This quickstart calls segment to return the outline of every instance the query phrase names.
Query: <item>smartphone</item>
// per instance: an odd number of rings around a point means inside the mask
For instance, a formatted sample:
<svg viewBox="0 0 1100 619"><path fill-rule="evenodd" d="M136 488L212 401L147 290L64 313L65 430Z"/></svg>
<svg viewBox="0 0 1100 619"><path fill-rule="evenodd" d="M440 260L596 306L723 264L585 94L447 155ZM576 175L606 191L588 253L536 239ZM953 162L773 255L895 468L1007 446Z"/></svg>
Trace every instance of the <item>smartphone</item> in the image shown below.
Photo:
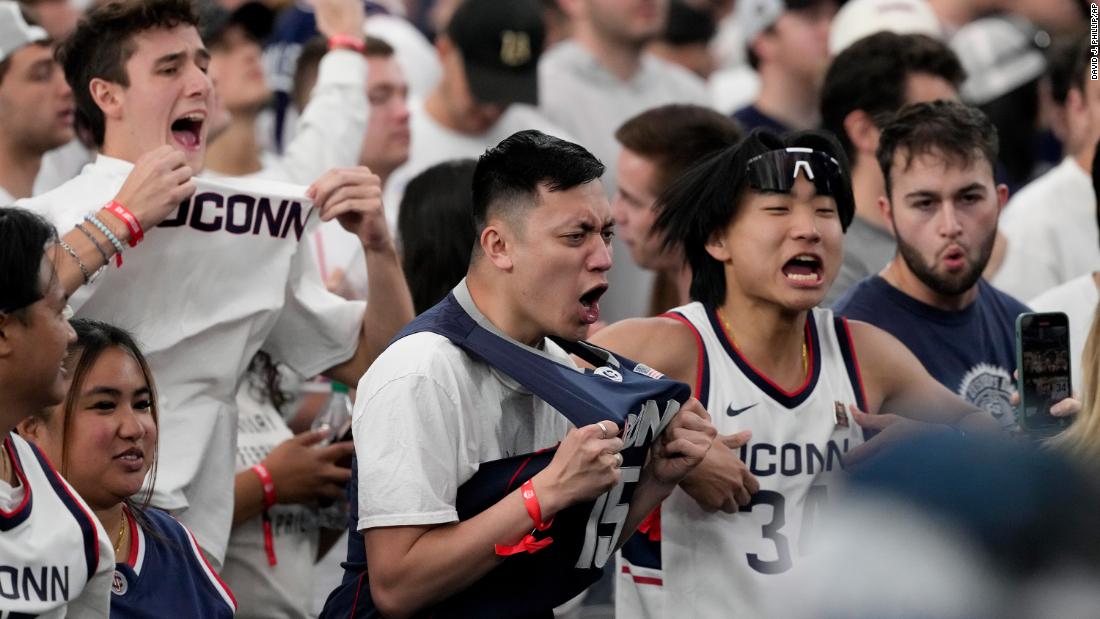
<svg viewBox="0 0 1100 619"><path fill-rule="evenodd" d="M1018 316L1016 322L1016 338L1018 391L1021 398L1018 419L1020 426L1025 430L1044 433L1055 433L1070 425L1072 418L1055 417L1050 414L1050 408L1056 403L1071 396L1072 390L1070 382L1071 364L1068 317L1062 312L1045 313L1025 313Z"/></svg>

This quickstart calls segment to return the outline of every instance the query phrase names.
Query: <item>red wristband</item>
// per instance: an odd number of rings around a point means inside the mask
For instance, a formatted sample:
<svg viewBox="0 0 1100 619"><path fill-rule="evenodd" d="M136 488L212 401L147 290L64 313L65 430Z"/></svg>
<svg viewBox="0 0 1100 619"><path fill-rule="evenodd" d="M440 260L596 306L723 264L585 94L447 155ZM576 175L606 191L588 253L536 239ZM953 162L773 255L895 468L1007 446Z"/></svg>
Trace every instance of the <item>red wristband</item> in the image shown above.
<svg viewBox="0 0 1100 619"><path fill-rule="evenodd" d="M128 243L130 247L134 247L143 240L144 232L139 221L127 208L117 201L113 200L102 207L125 223L130 233Z"/></svg>
<svg viewBox="0 0 1100 619"><path fill-rule="evenodd" d="M535 525L535 529L539 531L546 531L552 524L553 518L546 522L542 522L541 508L533 486L532 480L529 479L521 485L520 490L523 499L528 513Z"/></svg>
<svg viewBox="0 0 1100 619"><path fill-rule="evenodd" d="M523 552L534 553L548 546L553 542L553 538L549 537L539 540L534 537L534 531L544 531L550 528L553 522L553 518L546 522L542 521L541 509L531 479L521 484L520 493L528 513L534 524L534 530L525 536L516 545L495 545L495 553L500 556L509 556Z"/></svg>
<svg viewBox="0 0 1100 619"><path fill-rule="evenodd" d="M269 472L263 464L257 464L250 469L257 474L261 481L264 495L263 499L265 510L270 508L276 504L275 484Z"/></svg>
<svg viewBox="0 0 1100 619"><path fill-rule="evenodd" d="M343 48L348 49L362 53L366 51L366 46L364 40L358 37L342 34L337 34L328 39L328 49Z"/></svg>

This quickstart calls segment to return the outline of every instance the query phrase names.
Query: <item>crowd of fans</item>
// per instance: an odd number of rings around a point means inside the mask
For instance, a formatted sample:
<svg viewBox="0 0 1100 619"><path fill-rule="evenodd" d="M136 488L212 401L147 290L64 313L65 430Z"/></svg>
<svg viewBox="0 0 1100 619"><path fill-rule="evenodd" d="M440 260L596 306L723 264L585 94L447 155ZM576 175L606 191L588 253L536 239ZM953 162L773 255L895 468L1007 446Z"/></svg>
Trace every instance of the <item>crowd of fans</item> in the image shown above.
<svg viewBox="0 0 1100 619"><path fill-rule="evenodd" d="M1100 540L1090 517L1100 505L1100 102L1096 3L1070 0L0 0L0 616L91 617L949 617L1090 617L1100 605ZM1017 317L1033 311L1068 315L1069 350L1020 352ZM1020 425L1019 385L1038 391L1069 429L1041 436ZM355 412L336 429L317 425L350 390Z"/></svg>

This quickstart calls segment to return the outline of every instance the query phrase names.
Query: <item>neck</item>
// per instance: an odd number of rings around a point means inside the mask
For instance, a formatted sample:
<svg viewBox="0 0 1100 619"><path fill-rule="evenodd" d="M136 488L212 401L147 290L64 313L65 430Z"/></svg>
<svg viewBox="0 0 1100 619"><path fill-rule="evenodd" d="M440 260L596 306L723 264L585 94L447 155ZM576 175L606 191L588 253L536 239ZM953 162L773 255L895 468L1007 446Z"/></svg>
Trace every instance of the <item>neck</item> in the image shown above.
<svg viewBox="0 0 1100 619"><path fill-rule="evenodd" d="M464 133L452 116L448 107L445 101L445 96L443 92L442 85L438 85L424 101L424 108L429 117L442 126L452 131L460 133Z"/></svg>
<svg viewBox="0 0 1100 619"><path fill-rule="evenodd" d="M731 337L740 353L756 368L785 389L792 390L803 384L805 380L802 357L808 311L791 311L777 307L772 303L754 300L736 291L728 291L725 304L720 308L720 318L727 322Z"/></svg>
<svg viewBox="0 0 1100 619"><path fill-rule="evenodd" d="M1096 152L1094 144L1084 149L1074 157L1075 161L1086 174L1091 175L1091 170Z"/></svg>
<svg viewBox="0 0 1100 619"><path fill-rule="evenodd" d="M15 199L32 197L34 182L40 168L43 153L29 152L10 142L0 141L0 186Z"/></svg>
<svg viewBox="0 0 1100 619"><path fill-rule="evenodd" d="M234 113L230 124L219 137L208 145L206 156L206 168L219 174L230 176L241 176L255 173L261 170L260 152L255 129L255 116L251 114L240 114Z"/></svg>
<svg viewBox="0 0 1100 619"><path fill-rule="evenodd" d="M123 510L123 504L120 502L110 507L102 509L92 509L104 528L113 548L119 543L119 531L123 530L122 543L116 555L116 562L124 562L129 548L127 527L125 526L125 522Z"/></svg>
<svg viewBox="0 0 1100 619"><path fill-rule="evenodd" d="M677 272L672 273L676 283L677 291L679 295L680 305L686 304L691 301L690 294L690 288L692 277L692 270L685 260L684 266Z"/></svg>
<svg viewBox="0 0 1100 619"><path fill-rule="evenodd" d="M629 81L637 73L642 63L644 46L619 43L600 36L590 22L578 22L572 37L580 45L589 51L601 64L622 81Z"/></svg>
<svg viewBox="0 0 1100 619"><path fill-rule="evenodd" d="M898 252L880 274L890 284L908 296L925 304L944 311L960 311L968 307L976 300L978 293L978 284L974 285L964 292L957 295L945 295L932 290L913 273Z"/></svg>
<svg viewBox="0 0 1100 619"><path fill-rule="evenodd" d="M865 222L885 230L890 229L887 221L884 217L878 203L879 198L885 195L885 183L880 169L873 156L865 153L857 153L852 175L852 186L855 203L855 214Z"/></svg>
<svg viewBox="0 0 1100 619"><path fill-rule="evenodd" d="M518 314L510 301L510 296L507 291L501 290L498 282L489 281L489 278L482 278L471 268L466 280L474 305L494 326L506 335L515 340L533 347L539 347L546 334L524 317Z"/></svg>
<svg viewBox="0 0 1100 619"><path fill-rule="evenodd" d="M360 165L367 167L371 172L379 177L381 187L385 187L389 177L398 166L379 163L373 163L364 161L360 161Z"/></svg>
<svg viewBox="0 0 1100 619"><path fill-rule="evenodd" d="M817 86L814 80L801 79L776 67L762 67L761 90L755 102L756 108L794 130L803 130L815 128L820 122L818 106L818 97Z"/></svg>

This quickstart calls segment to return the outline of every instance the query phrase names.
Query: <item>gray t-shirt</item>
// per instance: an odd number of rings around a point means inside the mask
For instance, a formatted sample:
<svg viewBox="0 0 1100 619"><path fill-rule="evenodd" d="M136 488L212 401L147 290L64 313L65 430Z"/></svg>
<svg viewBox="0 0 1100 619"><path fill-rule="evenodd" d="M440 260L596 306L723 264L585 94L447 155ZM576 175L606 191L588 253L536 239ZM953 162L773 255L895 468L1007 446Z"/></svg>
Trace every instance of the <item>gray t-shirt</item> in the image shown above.
<svg viewBox="0 0 1100 619"><path fill-rule="evenodd" d="M896 241L888 231L872 224L856 215L846 232L844 242L844 255L842 265L837 277L821 305L829 308L851 287L858 282L880 272L894 256L896 252Z"/></svg>

